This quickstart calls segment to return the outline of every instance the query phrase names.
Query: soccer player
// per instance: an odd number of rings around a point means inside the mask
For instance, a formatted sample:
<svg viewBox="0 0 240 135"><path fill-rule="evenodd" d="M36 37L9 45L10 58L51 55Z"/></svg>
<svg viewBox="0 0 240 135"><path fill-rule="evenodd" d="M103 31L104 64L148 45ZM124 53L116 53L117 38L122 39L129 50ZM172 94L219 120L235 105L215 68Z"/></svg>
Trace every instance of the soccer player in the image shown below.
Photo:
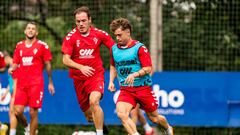
<svg viewBox="0 0 240 135"><path fill-rule="evenodd" d="M29 22L26 26L24 31L25 35L25 40L21 41L17 43L16 48L14 52L13 63L12 67L8 71L11 75L16 69L18 70L17 77L17 86L14 104L14 112L16 116L18 121L24 126L25 130L25 135L35 135L38 124L38 109L42 107L42 101L44 93L44 89L43 72L44 66L45 66L48 76L49 83L48 88L51 95L54 95L55 91L52 79L51 62L52 56L49 47L46 43L42 41L37 39L38 31L37 24L34 22ZM24 113L24 109L27 104L30 108L30 125L28 125L27 120L23 113Z"/></svg>
<svg viewBox="0 0 240 135"><path fill-rule="evenodd" d="M110 79L108 88L111 92L116 90L113 82L117 75L119 82L121 91L117 100L116 108L117 114L129 135L139 135L136 128L136 125L129 116L132 109L139 103L141 108L145 111L150 120L160 126L165 128L168 135L173 135L173 129L169 124L164 116L158 114L157 109L157 100L155 96L154 98L154 93L151 88L152 82L150 75L152 69L152 65L150 56L147 48L140 42L132 39L131 36L132 28L128 20L123 18L119 18L112 21L110 25L111 30L114 34L116 38L118 43L112 47L110 52L111 56L110 75Z"/></svg>
<svg viewBox="0 0 240 135"><path fill-rule="evenodd" d="M9 81L8 89L3 95L1 100L4 100L8 93L10 92L11 94L11 99L9 107L10 107L9 110L10 126L10 130L9 135L16 135L17 121L16 117L14 113L14 102L16 90L16 83L17 79L16 78L17 74L17 70L16 69L12 75L8 75L8 83ZM4 60L6 64L10 69L12 65L12 57L5 51L3 52L4 56Z"/></svg>
<svg viewBox="0 0 240 135"><path fill-rule="evenodd" d="M75 90L81 110L83 111L86 118L89 122L93 121L95 126L97 135L107 134L107 131L104 125L104 114L99 102L103 96L104 92L104 69L102 65L102 62L100 54L100 46L102 43L109 48L114 45L114 41L109 34L104 31L99 29L92 26L92 22L90 14L89 8L85 6L77 8L74 12L76 27L72 31L68 33L64 40L62 44L63 64L69 67L69 73L71 78L73 79Z"/></svg>

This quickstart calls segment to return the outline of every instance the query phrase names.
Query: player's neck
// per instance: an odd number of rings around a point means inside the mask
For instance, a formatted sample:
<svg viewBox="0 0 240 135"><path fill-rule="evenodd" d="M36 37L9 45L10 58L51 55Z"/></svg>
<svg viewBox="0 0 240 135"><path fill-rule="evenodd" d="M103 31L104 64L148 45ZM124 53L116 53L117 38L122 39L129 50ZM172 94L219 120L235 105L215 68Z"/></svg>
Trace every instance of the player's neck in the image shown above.
<svg viewBox="0 0 240 135"><path fill-rule="evenodd" d="M131 45L133 40L130 38L126 45L128 47Z"/></svg>
<svg viewBox="0 0 240 135"><path fill-rule="evenodd" d="M36 38L30 39L26 38L25 43L27 45L31 45L35 42Z"/></svg>

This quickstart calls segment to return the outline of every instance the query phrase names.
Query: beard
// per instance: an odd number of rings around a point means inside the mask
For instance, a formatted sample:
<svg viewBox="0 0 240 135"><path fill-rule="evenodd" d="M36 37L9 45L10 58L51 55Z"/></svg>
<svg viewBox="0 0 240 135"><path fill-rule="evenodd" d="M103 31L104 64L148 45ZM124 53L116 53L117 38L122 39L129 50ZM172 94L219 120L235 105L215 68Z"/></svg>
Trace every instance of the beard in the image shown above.
<svg viewBox="0 0 240 135"><path fill-rule="evenodd" d="M30 40L31 40L35 38L35 36L25 36Z"/></svg>

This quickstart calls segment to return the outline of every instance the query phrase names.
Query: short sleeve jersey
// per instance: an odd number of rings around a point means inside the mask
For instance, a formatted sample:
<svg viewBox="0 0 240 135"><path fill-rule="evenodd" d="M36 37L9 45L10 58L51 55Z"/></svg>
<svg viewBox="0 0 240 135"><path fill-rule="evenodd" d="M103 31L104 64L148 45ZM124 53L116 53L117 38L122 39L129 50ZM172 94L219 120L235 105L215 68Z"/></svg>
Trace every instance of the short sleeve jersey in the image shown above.
<svg viewBox="0 0 240 135"><path fill-rule="evenodd" d="M6 65L5 61L4 60L4 56L2 52L0 52L0 68L4 68Z"/></svg>
<svg viewBox="0 0 240 135"><path fill-rule="evenodd" d="M30 46L26 45L24 40L18 43L14 52L13 63L17 64L19 65L17 73L18 85L26 86L36 84L43 84L43 73L44 65L45 61L51 61L52 57L49 47L46 43L40 40L35 40L33 44Z"/></svg>
<svg viewBox="0 0 240 135"><path fill-rule="evenodd" d="M88 35L86 36L82 35L77 28L75 28L70 32L67 35L64 39L63 43L62 44L62 53L70 55L72 60L75 62L85 66L89 66L95 69L94 74L99 73L103 73L104 69L102 65L102 61L100 53L100 48L101 44L104 44L107 48L111 48L114 44L115 43L114 41L108 33L102 30L92 27L90 27L90 31ZM89 78L82 74L80 70L72 68L71 69L70 67L69 72L70 77L76 79L81 80L85 80Z"/></svg>

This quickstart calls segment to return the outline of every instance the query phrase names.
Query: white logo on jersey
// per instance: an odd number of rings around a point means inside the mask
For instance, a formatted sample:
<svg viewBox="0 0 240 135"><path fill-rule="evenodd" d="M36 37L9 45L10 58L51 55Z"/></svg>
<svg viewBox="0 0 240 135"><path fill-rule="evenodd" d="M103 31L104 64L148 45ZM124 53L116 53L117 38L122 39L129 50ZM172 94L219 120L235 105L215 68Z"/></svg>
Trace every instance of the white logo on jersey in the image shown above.
<svg viewBox="0 0 240 135"><path fill-rule="evenodd" d="M36 47L33 51L34 55L38 52L38 49Z"/></svg>
<svg viewBox="0 0 240 135"><path fill-rule="evenodd" d="M30 56L28 57L22 57L22 60L23 66L29 66L33 64L32 62L33 58L34 57Z"/></svg>
<svg viewBox="0 0 240 135"><path fill-rule="evenodd" d="M80 45L80 40L76 40L76 44L78 48Z"/></svg>
<svg viewBox="0 0 240 135"><path fill-rule="evenodd" d="M95 37L94 36L93 40L95 44L96 45L98 41L99 40Z"/></svg>
<svg viewBox="0 0 240 135"><path fill-rule="evenodd" d="M94 58L94 56L92 54L94 50L95 49L82 49L79 51L80 57L81 58Z"/></svg>
<svg viewBox="0 0 240 135"><path fill-rule="evenodd" d="M147 54L148 50L145 46L141 46L144 48L144 52L146 52Z"/></svg>

